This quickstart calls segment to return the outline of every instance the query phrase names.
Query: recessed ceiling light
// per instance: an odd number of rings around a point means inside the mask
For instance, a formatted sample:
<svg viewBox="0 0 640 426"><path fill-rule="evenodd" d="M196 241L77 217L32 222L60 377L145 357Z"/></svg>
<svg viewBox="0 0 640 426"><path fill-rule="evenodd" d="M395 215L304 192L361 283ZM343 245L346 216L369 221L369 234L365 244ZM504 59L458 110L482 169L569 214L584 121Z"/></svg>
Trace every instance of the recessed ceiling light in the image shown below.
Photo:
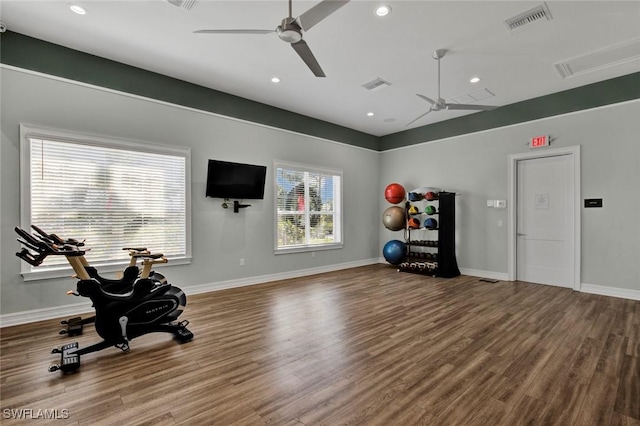
<svg viewBox="0 0 640 426"><path fill-rule="evenodd" d="M70 8L74 13L81 15L83 15L87 14L87 10L81 6L80 5L72 4L71 3Z"/></svg>
<svg viewBox="0 0 640 426"><path fill-rule="evenodd" d="M272 77L271 80L271 82L275 83L279 83L281 80L277 77Z"/></svg>
<svg viewBox="0 0 640 426"><path fill-rule="evenodd" d="M375 115L373 112L369 112L368 111L367 116L371 117Z"/></svg>
<svg viewBox="0 0 640 426"><path fill-rule="evenodd" d="M480 78L478 77L472 77L470 80L471 83L478 83L480 80Z"/></svg>
<svg viewBox="0 0 640 426"><path fill-rule="evenodd" d="M388 15L391 11L391 7L387 5L381 5L375 10L376 15L382 17Z"/></svg>

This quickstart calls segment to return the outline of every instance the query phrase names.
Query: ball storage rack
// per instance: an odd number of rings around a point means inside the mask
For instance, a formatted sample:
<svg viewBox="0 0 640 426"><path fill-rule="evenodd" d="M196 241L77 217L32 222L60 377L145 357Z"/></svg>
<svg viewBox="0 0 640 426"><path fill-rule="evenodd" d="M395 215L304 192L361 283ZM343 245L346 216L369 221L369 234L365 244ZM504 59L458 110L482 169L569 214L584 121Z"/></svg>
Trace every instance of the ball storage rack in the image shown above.
<svg viewBox="0 0 640 426"><path fill-rule="evenodd" d="M415 273L437 277L451 278L460 275L455 254L455 193L443 191L428 187L423 187L408 192L405 207L405 213L407 220L411 217L420 217L421 227L417 229L411 229L408 225L405 229L405 242L407 246L407 258L398 265L397 271ZM437 227L424 227L425 220L430 217L436 217ZM426 194L428 191L437 194L436 198L428 199L416 197L415 194ZM410 214L409 211L412 206L418 206L419 214ZM432 213L426 213L425 208L429 205L436 207ZM413 201L409 196L413 193Z"/></svg>

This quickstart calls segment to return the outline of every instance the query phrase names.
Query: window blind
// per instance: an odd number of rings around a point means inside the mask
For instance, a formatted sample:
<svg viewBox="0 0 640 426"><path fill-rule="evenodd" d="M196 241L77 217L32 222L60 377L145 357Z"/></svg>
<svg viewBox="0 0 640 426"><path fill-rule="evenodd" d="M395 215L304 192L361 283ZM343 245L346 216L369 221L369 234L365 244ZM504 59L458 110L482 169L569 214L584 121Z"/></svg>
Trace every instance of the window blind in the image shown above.
<svg viewBox="0 0 640 426"><path fill-rule="evenodd" d="M329 170L300 165L276 163L276 203L277 209L276 240L275 245L276 251L281 250L307 248L332 247L342 243L341 223L342 171Z"/></svg>
<svg viewBox="0 0 640 426"><path fill-rule="evenodd" d="M62 238L73 238L85 241L90 250L86 256L92 264L96 263L128 260L128 255L122 247L146 247L155 252L161 252L167 257L184 257L187 251L187 230L186 181L187 159L184 155L166 154L118 146L113 147L95 144L38 137L26 137L29 144L30 188L29 193L30 223L38 226L47 232L56 234ZM50 267L67 263L63 256L49 256L43 266Z"/></svg>

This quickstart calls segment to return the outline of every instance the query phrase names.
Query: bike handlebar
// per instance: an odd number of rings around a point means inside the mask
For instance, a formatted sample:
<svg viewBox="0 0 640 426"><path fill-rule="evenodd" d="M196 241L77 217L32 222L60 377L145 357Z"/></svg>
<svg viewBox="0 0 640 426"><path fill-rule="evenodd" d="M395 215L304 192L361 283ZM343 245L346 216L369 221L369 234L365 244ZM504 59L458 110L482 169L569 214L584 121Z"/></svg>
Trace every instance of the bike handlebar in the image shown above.
<svg viewBox="0 0 640 426"><path fill-rule="evenodd" d="M86 242L70 238L64 240L55 234L50 234L35 225L30 225L36 234L32 234L18 227L14 228L16 233L21 237L16 240L24 246L16 255L28 263L34 266L40 265L48 255L62 255L72 257L76 257L83 256L88 249L84 248ZM167 261L161 253L150 253L147 248L139 248L127 247L122 250L128 250L132 259L137 259L142 258L145 262L152 263L166 263Z"/></svg>
<svg viewBox="0 0 640 426"><path fill-rule="evenodd" d="M40 237L50 241L55 244L60 245L71 245L79 247L84 246L85 240L81 241L71 238L64 240L55 234L49 234L44 231L36 225L31 225L32 229L34 229L40 236Z"/></svg>
<svg viewBox="0 0 640 426"><path fill-rule="evenodd" d="M16 226L14 230L22 239L18 237L17 241L26 247L21 249L16 255L30 264L34 266L40 265L48 255L82 256L87 252L78 248L85 244L76 240L63 240L53 234L49 235L37 227L33 227L39 235L37 236L31 234Z"/></svg>

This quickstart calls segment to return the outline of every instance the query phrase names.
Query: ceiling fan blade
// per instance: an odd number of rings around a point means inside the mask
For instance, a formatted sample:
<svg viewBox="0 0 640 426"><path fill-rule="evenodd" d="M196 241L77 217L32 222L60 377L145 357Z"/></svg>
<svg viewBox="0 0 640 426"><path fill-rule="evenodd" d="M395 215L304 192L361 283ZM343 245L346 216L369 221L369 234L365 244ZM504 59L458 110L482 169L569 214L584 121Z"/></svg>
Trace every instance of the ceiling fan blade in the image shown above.
<svg viewBox="0 0 640 426"><path fill-rule="evenodd" d="M277 31L272 30L248 29L205 29L201 30L197 30L193 33L202 34L265 34L274 33Z"/></svg>
<svg viewBox="0 0 640 426"><path fill-rule="evenodd" d="M407 127L425 116L431 112L433 111L433 109L429 109L427 112L421 115L415 119L405 125L405 127Z"/></svg>
<svg viewBox="0 0 640 426"><path fill-rule="evenodd" d="M319 3L296 18L297 23L304 31L308 31L312 27L349 2L349 0L324 0Z"/></svg>
<svg viewBox="0 0 640 426"><path fill-rule="evenodd" d="M448 104L445 104L447 110L492 110L496 108L498 107L496 106L481 105L469 104L464 104L446 103Z"/></svg>
<svg viewBox="0 0 640 426"><path fill-rule="evenodd" d="M291 45L301 58L311 70L316 77L326 77L326 76L320 66L307 44L303 39L299 41L291 44Z"/></svg>
<svg viewBox="0 0 640 426"><path fill-rule="evenodd" d="M430 104L435 106L436 105L436 101L426 96L419 94L417 94L415 95L422 99L430 103Z"/></svg>

